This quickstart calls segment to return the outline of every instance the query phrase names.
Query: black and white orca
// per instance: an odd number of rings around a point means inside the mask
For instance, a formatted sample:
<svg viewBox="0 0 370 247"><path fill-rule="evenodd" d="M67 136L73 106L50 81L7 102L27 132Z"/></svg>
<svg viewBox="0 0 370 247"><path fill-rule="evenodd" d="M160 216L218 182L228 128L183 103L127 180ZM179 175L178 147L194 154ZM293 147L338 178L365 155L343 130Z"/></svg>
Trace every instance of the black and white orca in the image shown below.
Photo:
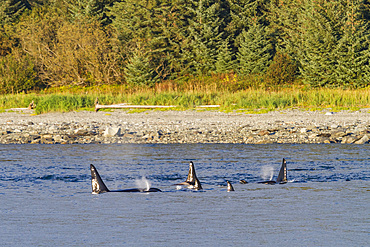
<svg viewBox="0 0 370 247"><path fill-rule="evenodd" d="M94 165L91 164L90 166L91 174L91 180L92 190L92 194L98 194L108 192L161 192L161 190L157 188L148 188L150 189L144 188L137 188L118 190L109 190L106 185L105 185L98 172Z"/></svg>
<svg viewBox="0 0 370 247"><path fill-rule="evenodd" d="M189 169L188 176L185 182L180 183L174 185L184 185L188 187L186 188L197 190L202 190L202 187L200 182L196 175L194 165L192 161L189 164Z"/></svg>
<svg viewBox="0 0 370 247"><path fill-rule="evenodd" d="M267 181L258 182L258 183L267 184L283 184L287 183L287 170L286 161L287 160L283 159L282 165L276 181L271 180Z"/></svg>
<svg viewBox="0 0 370 247"><path fill-rule="evenodd" d="M228 180L227 182L227 190L228 192L235 191L232 185Z"/></svg>

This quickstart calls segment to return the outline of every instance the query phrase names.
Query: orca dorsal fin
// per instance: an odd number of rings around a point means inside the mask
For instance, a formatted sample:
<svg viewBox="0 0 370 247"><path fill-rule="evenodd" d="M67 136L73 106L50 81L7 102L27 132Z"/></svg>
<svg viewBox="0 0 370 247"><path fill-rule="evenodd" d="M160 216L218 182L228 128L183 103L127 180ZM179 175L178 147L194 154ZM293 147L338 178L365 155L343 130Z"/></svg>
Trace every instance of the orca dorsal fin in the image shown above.
<svg viewBox="0 0 370 247"><path fill-rule="evenodd" d="M286 161L283 157L283 160L281 168L279 172L279 174L277 178L276 183L286 183L287 181L287 170Z"/></svg>
<svg viewBox="0 0 370 247"><path fill-rule="evenodd" d="M92 193L94 194L98 194L106 192L109 192L109 190L104 183L99 174L97 170L94 165L91 164L90 167L91 173L91 177Z"/></svg>
<svg viewBox="0 0 370 247"><path fill-rule="evenodd" d="M187 183L191 184L191 187L196 190L202 190L202 187L200 182L198 178L197 177L195 170L194 163L191 161L189 164L189 171L188 176L186 180L186 184Z"/></svg>
<svg viewBox="0 0 370 247"><path fill-rule="evenodd" d="M200 182L196 176L195 179L193 189L198 190L202 190L202 187Z"/></svg>
<svg viewBox="0 0 370 247"><path fill-rule="evenodd" d="M232 185L228 180L227 183L227 190L228 192L233 191L235 191Z"/></svg>
<svg viewBox="0 0 370 247"><path fill-rule="evenodd" d="M190 183L195 183L196 177L194 165L192 161L190 161L189 166L189 170L187 178L185 182Z"/></svg>

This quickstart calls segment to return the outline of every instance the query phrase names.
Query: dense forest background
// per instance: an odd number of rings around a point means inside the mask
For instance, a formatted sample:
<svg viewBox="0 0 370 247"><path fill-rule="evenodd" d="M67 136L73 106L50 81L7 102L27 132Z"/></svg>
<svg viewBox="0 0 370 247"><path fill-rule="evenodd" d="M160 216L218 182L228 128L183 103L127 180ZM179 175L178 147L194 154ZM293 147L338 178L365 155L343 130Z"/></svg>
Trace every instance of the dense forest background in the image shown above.
<svg viewBox="0 0 370 247"><path fill-rule="evenodd" d="M214 75L227 75L236 80L277 85L299 82L315 87L331 87L356 88L368 86L370 81L370 34L369 30L370 4L367 0L170 0L0 0L0 94L14 93L47 87L72 86L92 86L110 84L125 84L129 86L151 86L166 81L175 81Z"/></svg>

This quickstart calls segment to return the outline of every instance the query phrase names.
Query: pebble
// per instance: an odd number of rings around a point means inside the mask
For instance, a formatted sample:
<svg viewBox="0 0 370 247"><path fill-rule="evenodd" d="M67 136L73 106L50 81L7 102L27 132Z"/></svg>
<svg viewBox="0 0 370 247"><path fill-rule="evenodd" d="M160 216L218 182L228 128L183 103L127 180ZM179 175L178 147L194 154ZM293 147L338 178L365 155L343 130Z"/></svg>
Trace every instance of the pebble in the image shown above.
<svg viewBox="0 0 370 247"><path fill-rule="evenodd" d="M264 114L227 113L215 111L150 111L138 113L130 113L120 110L111 111L108 115L105 111L93 112L86 111L65 113L52 113L37 115L32 115L10 112L0 113L0 144L41 144L110 143L241 143L256 144L279 143L321 143L368 144L370 135L370 112L368 108L355 113L344 111L329 115L324 112L306 112L298 110L287 110L271 112Z"/></svg>

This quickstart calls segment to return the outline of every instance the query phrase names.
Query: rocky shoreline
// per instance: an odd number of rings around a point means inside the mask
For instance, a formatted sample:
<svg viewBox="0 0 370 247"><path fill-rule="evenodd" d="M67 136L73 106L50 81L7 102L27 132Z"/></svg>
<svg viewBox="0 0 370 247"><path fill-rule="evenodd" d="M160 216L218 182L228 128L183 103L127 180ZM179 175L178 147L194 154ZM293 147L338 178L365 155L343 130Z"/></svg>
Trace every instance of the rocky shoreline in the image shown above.
<svg viewBox="0 0 370 247"><path fill-rule="evenodd" d="M257 144L280 143L325 143L368 144L370 136L370 109L362 109L354 112L346 111L337 112L289 110L277 111L264 114L227 113L215 111L149 111L138 113L129 113L123 110L92 112L87 111L63 113L51 113L38 115L30 114L33 112L10 112L0 113L0 144L77 144L100 143L105 144L116 143L236 143Z"/></svg>

